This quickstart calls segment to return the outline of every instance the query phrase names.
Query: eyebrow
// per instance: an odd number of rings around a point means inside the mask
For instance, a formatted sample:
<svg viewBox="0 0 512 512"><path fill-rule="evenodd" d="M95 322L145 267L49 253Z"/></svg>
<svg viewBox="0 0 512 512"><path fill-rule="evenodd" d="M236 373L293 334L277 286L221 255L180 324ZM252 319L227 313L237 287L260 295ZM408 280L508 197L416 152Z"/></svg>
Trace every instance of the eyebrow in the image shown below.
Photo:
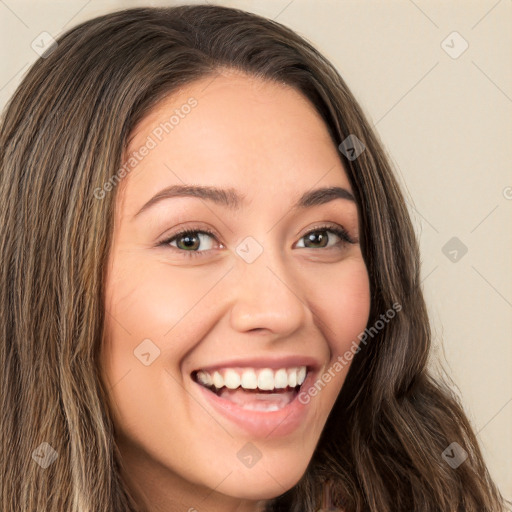
<svg viewBox="0 0 512 512"><path fill-rule="evenodd" d="M138 212L134 216L134 218L141 214L155 204L165 199L176 197L194 197L211 201L234 211L239 210L244 203L245 199L245 195L241 195L233 188L222 189L210 186L188 185L173 185L163 189L146 202ZM343 199L351 201L355 203L355 199L352 193L348 190L344 188L336 186L325 187L305 192L293 206L292 209L303 209L327 203L336 199Z"/></svg>

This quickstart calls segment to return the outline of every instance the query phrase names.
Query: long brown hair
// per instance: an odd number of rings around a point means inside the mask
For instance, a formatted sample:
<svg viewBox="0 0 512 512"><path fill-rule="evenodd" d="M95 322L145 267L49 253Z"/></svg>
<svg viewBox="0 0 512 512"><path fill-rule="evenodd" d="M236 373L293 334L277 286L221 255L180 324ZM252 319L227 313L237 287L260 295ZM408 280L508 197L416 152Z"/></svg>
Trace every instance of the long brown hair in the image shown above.
<svg viewBox="0 0 512 512"><path fill-rule="evenodd" d="M241 10L207 5L166 8L138 8L116 12L87 21L63 34L52 49L34 64L4 110L0 133L0 265L1 462L1 510L6 511L126 512L139 510L120 474L120 460L105 389L98 375L98 357L104 322L103 275L113 228L113 210L118 186L99 197L98 191L118 173L131 130L164 96L197 79L214 75L221 66L292 86L304 94L321 114L336 146L354 134L366 148L355 160L340 153L358 202L362 250L370 278L371 296L370 327L396 303L402 310L360 346L306 473L295 487L268 503L267 511L313 512L319 508L324 481L328 481L332 501L348 512L502 511L505 503L489 475L475 435L459 401L444 381L433 377L426 366L432 337L421 287L418 246L401 191L384 150L365 115L336 69L311 45L285 26ZM453 469L441 454L456 441L469 457ZM54 462L38 465L38 458Z"/></svg>

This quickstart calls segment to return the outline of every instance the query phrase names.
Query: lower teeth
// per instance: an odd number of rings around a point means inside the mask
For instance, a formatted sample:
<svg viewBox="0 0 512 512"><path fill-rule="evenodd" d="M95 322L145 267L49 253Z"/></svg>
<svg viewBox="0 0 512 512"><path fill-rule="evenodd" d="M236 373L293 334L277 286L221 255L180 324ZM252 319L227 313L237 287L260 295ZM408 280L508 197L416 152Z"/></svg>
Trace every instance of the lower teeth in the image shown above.
<svg viewBox="0 0 512 512"><path fill-rule="evenodd" d="M278 391L245 390L241 388L234 390L226 388L218 389L214 387L210 389L219 396L236 404L242 408L247 410L266 411L275 411L281 409L290 403L294 399L298 392L298 387L294 388L288 388Z"/></svg>
<svg viewBox="0 0 512 512"><path fill-rule="evenodd" d="M246 410L265 411L276 411L281 409L285 405L281 406L280 406L276 404L270 404L262 402L256 402L252 404L246 404L241 407Z"/></svg>

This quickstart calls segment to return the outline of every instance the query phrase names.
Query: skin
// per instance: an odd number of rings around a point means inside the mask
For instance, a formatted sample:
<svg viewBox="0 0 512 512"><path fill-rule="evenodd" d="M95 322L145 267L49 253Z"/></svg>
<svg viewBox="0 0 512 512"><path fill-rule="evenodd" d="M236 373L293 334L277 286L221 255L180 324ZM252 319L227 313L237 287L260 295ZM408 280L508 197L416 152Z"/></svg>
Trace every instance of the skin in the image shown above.
<svg viewBox="0 0 512 512"><path fill-rule="evenodd" d="M292 488L304 474L350 366L346 365L310 402L304 422L289 435L254 438L210 407L189 375L195 369L240 356L312 355L322 363L320 374L328 370L366 327L370 304L369 280L358 241L359 224L356 203L343 198L295 212L291 207L304 192L329 185L351 189L337 149L324 123L309 101L291 87L266 81L223 69L216 78L201 79L160 102L137 126L131 136L128 154L142 146L154 129L192 96L198 105L121 180L116 201L113 238L105 279L106 323L101 355L101 376L107 388L126 480L137 497L153 512L255 512L268 500ZM247 201L236 213L211 201L190 197L167 198L134 216L149 199L166 186L185 183L235 188ZM212 229L219 239L201 234L197 257L186 257L190 252L182 238L163 248L156 245L182 228ZM344 243L334 232L318 230L330 238L326 249L321 242L307 246L306 233L324 223L343 226L355 243ZM264 248L260 256L250 264L234 250L249 235ZM150 339L161 352L147 367L133 353L144 339ZM258 448L262 458L250 468L241 463L236 454L248 441Z"/></svg>

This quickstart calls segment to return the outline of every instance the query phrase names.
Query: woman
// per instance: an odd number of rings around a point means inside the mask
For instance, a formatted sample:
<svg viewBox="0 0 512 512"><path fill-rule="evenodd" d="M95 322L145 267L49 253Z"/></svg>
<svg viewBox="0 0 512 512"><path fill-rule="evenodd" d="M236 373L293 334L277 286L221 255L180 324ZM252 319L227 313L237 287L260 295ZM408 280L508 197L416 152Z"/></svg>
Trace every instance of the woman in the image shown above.
<svg viewBox="0 0 512 512"><path fill-rule="evenodd" d="M2 240L1 244L2 410L2 511L136 511L319 511L504 511L504 501L489 475L473 431L457 398L426 369L431 339L420 283L418 248L405 204L383 149L350 91L333 66L297 34L277 23L239 10L204 5L126 10L90 20L67 32L31 69L6 108L0 134Z"/></svg>

